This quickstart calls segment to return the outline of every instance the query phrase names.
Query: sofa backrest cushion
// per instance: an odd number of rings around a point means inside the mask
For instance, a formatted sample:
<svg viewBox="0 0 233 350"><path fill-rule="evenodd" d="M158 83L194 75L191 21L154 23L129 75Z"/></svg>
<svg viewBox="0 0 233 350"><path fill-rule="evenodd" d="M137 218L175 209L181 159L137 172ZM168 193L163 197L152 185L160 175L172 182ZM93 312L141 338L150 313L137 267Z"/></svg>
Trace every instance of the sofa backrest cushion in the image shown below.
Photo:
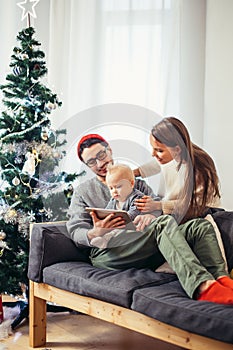
<svg viewBox="0 0 233 350"><path fill-rule="evenodd" d="M42 273L44 268L58 262L77 261L90 262L89 257L89 253L90 249L88 248L81 249L77 247L71 239L67 238L63 231L67 229L65 223L54 223L50 224L46 223L41 223L37 224L34 224L32 229L30 241L29 263L28 272L28 278L36 282L42 282Z"/></svg>
<svg viewBox="0 0 233 350"><path fill-rule="evenodd" d="M221 234L222 239L228 264L229 271L233 270L233 211L219 211L217 212L212 214L213 218L217 225Z"/></svg>

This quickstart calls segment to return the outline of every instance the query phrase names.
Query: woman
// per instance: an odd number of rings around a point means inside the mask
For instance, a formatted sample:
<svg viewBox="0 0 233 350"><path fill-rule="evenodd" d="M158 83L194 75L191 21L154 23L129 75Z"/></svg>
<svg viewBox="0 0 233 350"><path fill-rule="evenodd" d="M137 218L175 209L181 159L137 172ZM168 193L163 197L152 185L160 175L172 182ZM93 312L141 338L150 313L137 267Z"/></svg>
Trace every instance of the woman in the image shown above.
<svg viewBox="0 0 233 350"><path fill-rule="evenodd" d="M134 170L135 176L141 175L143 177L161 172L162 180L165 189L161 191L161 185L158 193L163 199L159 202L154 202L149 196L145 196L141 199L137 200L137 208L142 212L146 212L154 210L162 210L164 214L173 214L178 222L184 222L192 218L203 217L206 212L208 207L219 207L220 201L219 181L213 159L202 149L191 142L190 136L186 127L180 120L174 117L169 117L163 119L151 129L150 142L153 150L152 154L155 160L140 167Z"/></svg>

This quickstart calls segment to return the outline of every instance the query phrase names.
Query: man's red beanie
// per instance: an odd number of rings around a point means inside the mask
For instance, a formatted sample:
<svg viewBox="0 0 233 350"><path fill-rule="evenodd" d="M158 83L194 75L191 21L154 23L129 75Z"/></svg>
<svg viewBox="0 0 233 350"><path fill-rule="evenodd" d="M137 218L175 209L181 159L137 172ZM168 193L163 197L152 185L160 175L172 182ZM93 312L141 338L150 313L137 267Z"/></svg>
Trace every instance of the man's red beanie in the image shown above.
<svg viewBox="0 0 233 350"><path fill-rule="evenodd" d="M78 143L77 148L77 153L80 160L82 161L81 153L81 149L80 149L83 142L84 142L89 139L97 139L108 144L108 142L101 136L97 134L87 134L82 137Z"/></svg>

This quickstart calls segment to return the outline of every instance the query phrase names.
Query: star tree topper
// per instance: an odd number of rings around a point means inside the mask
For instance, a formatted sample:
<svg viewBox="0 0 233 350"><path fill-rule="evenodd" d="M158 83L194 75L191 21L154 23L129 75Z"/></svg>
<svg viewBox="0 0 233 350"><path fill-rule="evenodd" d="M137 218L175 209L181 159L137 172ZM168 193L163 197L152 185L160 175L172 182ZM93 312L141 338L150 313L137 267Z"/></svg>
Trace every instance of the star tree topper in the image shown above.
<svg viewBox="0 0 233 350"><path fill-rule="evenodd" d="M36 18L35 6L38 4L40 0L25 0L18 3L17 4L23 11L22 15L21 20L24 20L25 17L28 17L28 21L30 22L30 15L34 18Z"/></svg>

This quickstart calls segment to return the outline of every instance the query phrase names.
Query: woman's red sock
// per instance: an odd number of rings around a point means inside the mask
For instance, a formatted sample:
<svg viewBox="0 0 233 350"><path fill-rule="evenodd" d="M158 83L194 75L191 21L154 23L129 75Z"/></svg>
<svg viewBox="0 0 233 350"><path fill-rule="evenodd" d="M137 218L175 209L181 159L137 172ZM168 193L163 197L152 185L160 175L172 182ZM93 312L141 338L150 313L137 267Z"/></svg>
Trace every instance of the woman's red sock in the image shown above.
<svg viewBox="0 0 233 350"><path fill-rule="evenodd" d="M233 291L233 279L229 278L231 277L225 276L220 278L217 281L222 285L228 288L231 288Z"/></svg>
<svg viewBox="0 0 233 350"><path fill-rule="evenodd" d="M233 290L222 285L217 281L214 282L214 283L209 286L206 290L199 294L199 295L196 300L203 301L208 301L217 303L222 304L233 305Z"/></svg>

